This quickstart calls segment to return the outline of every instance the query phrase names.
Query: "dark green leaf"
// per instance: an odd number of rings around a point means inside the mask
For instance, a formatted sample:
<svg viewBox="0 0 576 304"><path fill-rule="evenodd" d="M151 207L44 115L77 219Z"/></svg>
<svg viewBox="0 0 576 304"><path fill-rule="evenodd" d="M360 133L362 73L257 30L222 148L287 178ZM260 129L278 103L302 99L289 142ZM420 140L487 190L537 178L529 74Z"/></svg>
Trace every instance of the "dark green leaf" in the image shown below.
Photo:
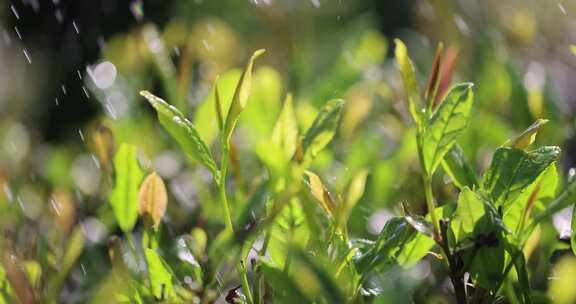
<svg viewBox="0 0 576 304"><path fill-rule="evenodd" d="M288 276L288 274L280 270L265 263L261 263L260 267L267 281L275 292L281 302L279 303L310 303L309 299L303 294L299 288L294 282L292 278Z"/></svg>
<svg viewBox="0 0 576 304"><path fill-rule="evenodd" d="M118 224L123 231L127 233L132 230L138 216L138 195L140 184L144 176L144 172L140 169L137 158L137 148L133 145L122 143L114 158L115 176L115 184L110 196L110 203L114 212L115 217Z"/></svg>
<svg viewBox="0 0 576 304"><path fill-rule="evenodd" d="M219 175L217 167L207 146L201 138L193 124L176 108L170 105L163 100L146 91L141 91L140 94L145 97L158 113L158 119L163 126L178 143L188 156L199 161L211 171L216 179Z"/></svg>
<svg viewBox="0 0 576 304"><path fill-rule="evenodd" d="M476 174L474 168L466 158L462 150L458 144L455 144L445 156L442 163L444 170L451 178L453 182L458 188L462 189L465 187L474 188L478 187L478 179Z"/></svg>
<svg viewBox="0 0 576 304"><path fill-rule="evenodd" d="M443 159L445 154L450 150L455 143L457 138L467 126L473 101L472 83L463 83L452 88L436 112L432 116L423 134L423 154L427 172L431 175Z"/></svg>
<svg viewBox="0 0 576 304"><path fill-rule="evenodd" d="M512 148L503 147L496 150L493 157L490 167L484 176L482 182L484 190L489 194L494 203L498 206L515 199L530 185L533 183L544 170L557 159L560 153L560 148L553 146L547 146L528 152Z"/></svg>

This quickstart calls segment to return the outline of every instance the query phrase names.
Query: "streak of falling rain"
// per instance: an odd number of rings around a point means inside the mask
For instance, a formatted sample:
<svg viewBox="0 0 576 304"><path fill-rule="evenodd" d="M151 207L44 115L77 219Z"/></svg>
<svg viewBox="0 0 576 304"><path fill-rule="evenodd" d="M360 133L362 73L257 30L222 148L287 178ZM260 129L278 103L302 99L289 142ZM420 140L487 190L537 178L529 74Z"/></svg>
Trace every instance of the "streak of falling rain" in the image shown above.
<svg viewBox="0 0 576 304"><path fill-rule="evenodd" d="M11 5L10 8L12 11L12 12L18 21L20 18L20 17L15 7L13 6L15 5Z"/></svg>
<svg viewBox="0 0 576 304"><path fill-rule="evenodd" d="M79 29L75 21L72 21L72 24L76 33L79 34Z"/></svg>
<svg viewBox="0 0 576 304"><path fill-rule="evenodd" d="M85 275L86 277L86 273L87 275L86 269L83 263L80 264L84 277Z"/></svg>
<svg viewBox="0 0 576 304"><path fill-rule="evenodd" d="M564 6L561 2L558 2L558 7L563 15L567 15L566 10Z"/></svg>
<svg viewBox="0 0 576 304"><path fill-rule="evenodd" d="M94 154L90 154L91 157L94 162L97 169L100 169L101 168L100 163L96 156Z"/></svg>
<svg viewBox="0 0 576 304"><path fill-rule="evenodd" d="M9 186L8 183L5 183L3 186L3 190L7 199L8 199L8 202L12 202L13 200L13 195L12 191Z"/></svg>
<svg viewBox="0 0 576 304"><path fill-rule="evenodd" d="M54 210L58 216L61 216L61 208L62 208L60 204L55 198L51 197L50 200L50 202Z"/></svg>
<svg viewBox="0 0 576 304"><path fill-rule="evenodd" d="M68 94L67 93L67 91L65 85L61 85L61 89L64 95Z"/></svg>
<svg viewBox="0 0 576 304"><path fill-rule="evenodd" d="M59 104L59 101L57 97L55 99L55 103L58 107Z"/></svg>
<svg viewBox="0 0 576 304"><path fill-rule="evenodd" d="M21 31L19 31L17 26L14 26L14 29L19 39L22 40L22 36L20 32Z"/></svg>
<svg viewBox="0 0 576 304"><path fill-rule="evenodd" d="M24 55L26 58L29 64L33 63L32 62L31 57L26 48L23 48L22 50Z"/></svg>
<svg viewBox="0 0 576 304"><path fill-rule="evenodd" d="M86 98L90 98L90 96L85 86L82 86L82 89L86 97Z"/></svg>
<svg viewBox="0 0 576 304"><path fill-rule="evenodd" d="M82 131L79 129L78 132L80 137L83 142L85 141L85 139Z"/></svg>
<svg viewBox="0 0 576 304"><path fill-rule="evenodd" d="M115 120L117 119L117 116L114 109L109 103L105 103L105 107L110 116Z"/></svg>
<svg viewBox="0 0 576 304"><path fill-rule="evenodd" d="M314 6L314 7L319 8L320 8L321 5L320 0L310 0Z"/></svg>

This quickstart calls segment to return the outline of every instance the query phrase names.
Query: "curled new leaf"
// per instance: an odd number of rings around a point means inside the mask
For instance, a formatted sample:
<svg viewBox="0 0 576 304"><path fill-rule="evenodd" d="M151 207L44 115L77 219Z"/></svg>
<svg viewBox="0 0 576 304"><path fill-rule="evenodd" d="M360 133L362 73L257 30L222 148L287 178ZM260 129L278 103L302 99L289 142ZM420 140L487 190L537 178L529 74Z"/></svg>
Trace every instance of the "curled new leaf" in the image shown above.
<svg viewBox="0 0 576 304"><path fill-rule="evenodd" d="M334 216L335 207L335 203L330 194L324 185L319 177L315 173L308 171L304 172L308 178L308 185L313 197L319 202L321 206L330 216Z"/></svg>
<svg viewBox="0 0 576 304"><path fill-rule="evenodd" d="M167 195L164 183L160 177L154 172L146 177L140 188L138 199L138 209L140 216L145 217L145 220L151 220L154 227L157 228L160 223L161 219L165 212L167 203Z"/></svg>
<svg viewBox="0 0 576 304"><path fill-rule="evenodd" d="M422 104L420 90L417 83L412 63L409 57L406 45L399 39L395 39L396 48L395 51L395 56L397 64L400 70L407 96L409 112L414 120L418 125L422 125L423 122L422 115L419 108Z"/></svg>
<svg viewBox="0 0 576 304"><path fill-rule="evenodd" d="M294 156L295 160L304 164L304 166L308 165L319 152L331 141L335 134L341 115L344 102L345 101L338 99L328 101L318 114L311 126L307 131L301 143Z"/></svg>
<svg viewBox="0 0 576 304"><path fill-rule="evenodd" d="M432 109L436 94L439 86L440 80L440 76L442 64L444 46L441 42L437 47L431 71L429 77L426 89L424 95L425 101L426 99L428 109L430 110Z"/></svg>
<svg viewBox="0 0 576 304"><path fill-rule="evenodd" d="M254 61L266 51L263 48L254 52L241 76L237 86L224 123L224 127L222 136L223 140L223 144L228 145L233 130L239 118L240 114L246 106L250 94L252 78L252 72Z"/></svg>
<svg viewBox="0 0 576 304"><path fill-rule="evenodd" d="M137 220L138 192L139 186L144 174L140 168L137 159L137 148L133 145L122 143L114 158L115 178L115 184L110 196L110 201L117 223L124 232L130 232Z"/></svg>
<svg viewBox="0 0 576 304"><path fill-rule="evenodd" d="M523 150L533 143L539 130L542 126L549 121L546 119L538 119L513 141L512 147L518 149Z"/></svg>
<svg viewBox="0 0 576 304"><path fill-rule="evenodd" d="M433 115L430 120L423 135L423 154L427 172L431 175L436 169L443 159L445 154L450 150L455 143L457 138L467 126L473 101L472 83L464 83L458 85L453 88L438 109Z"/></svg>
<svg viewBox="0 0 576 304"><path fill-rule="evenodd" d="M158 114L158 119L163 126L178 143L183 149L188 156L199 161L210 170L215 177L219 176L217 167L207 146L201 138L193 124L176 108L168 104L162 99L155 96L146 90L139 93L148 100L150 104L154 107Z"/></svg>

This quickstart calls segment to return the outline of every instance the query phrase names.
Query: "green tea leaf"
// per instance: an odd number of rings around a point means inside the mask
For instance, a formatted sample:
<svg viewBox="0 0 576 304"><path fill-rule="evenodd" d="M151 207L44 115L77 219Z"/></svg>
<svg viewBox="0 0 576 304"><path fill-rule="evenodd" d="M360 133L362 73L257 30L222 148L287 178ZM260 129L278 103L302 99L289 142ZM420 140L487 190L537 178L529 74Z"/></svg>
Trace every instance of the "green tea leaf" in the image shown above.
<svg viewBox="0 0 576 304"><path fill-rule="evenodd" d="M280 270L265 263L259 264L266 280L271 286L281 303L306 303L311 302L307 298L301 291L297 285L295 284L293 280L287 273Z"/></svg>
<svg viewBox="0 0 576 304"><path fill-rule="evenodd" d="M414 68L410 59L406 45L399 39L395 39L396 48L395 49L395 54L396 62L399 67L408 100L408 105L409 111L416 124L420 126L424 125L424 121L422 113L419 109L423 105L421 99L421 95L414 71Z"/></svg>
<svg viewBox="0 0 576 304"><path fill-rule="evenodd" d="M503 147L496 150L493 157L492 162L488 170L483 177L482 186L496 205L497 206L501 205L508 201L516 199L521 192L534 182L543 171L557 159L560 153L560 148L553 146L547 146L528 152L512 148Z"/></svg>
<svg viewBox="0 0 576 304"><path fill-rule="evenodd" d="M219 174L217 167L207 146L201 138L193 124L176 108L170 105L163 100L146 91L141 91L140 94L147 99L157 112L160 123L177 142L188 156L201 162L216 178Z"/></svg>
<svg viewBox="0 0 576 304"><path fill-rule="evenodd" d="M336 205L331 195L324 185L319 176L314 173L310 171L306 171L305 174L307 178L307 183L310 189L311 194L320 204L320 205L328 215L333 216L335 211Z"/></svg>
<svg viewBox="0 0 576 304"><path fill-rule="evenodd" d="M222 136L223 140L223 144L228 145L230 140L231 135L239 118L240 114L246 106L250 94L252 78L252 72L254 61L266 51L263 48L254 52L241 76L237 86L229 109L227 113Z"/></svg>
<svg viewBox="0 0 576 304"><path fill-rule="evenodd" d="M449 151L455 143L457 138L467 126L473 101L472 83L464 83L454 86L438 109L432 116L423 134L423 154L427 172L431 175L443 159L445 154Z"/></svg>
<svg viewBox="0 0 576 304"><path fill-rule="evenodd" d="M110 196L110 202L117 222L121 229L126 233L131 232L138 216L138 193L140 184L144 176L144 172L140 169L137 158L137 147L130 144L122 143L117 152L114 158L115 176L115 184Z"/></svg>
<svg viewBox="0 0 576 304"><path fill-rule="evenodd" d="M395 263L395 259L396 253L400 251L405 243L413 236L414 230L403 217L395 217L387 221L374 244L368 247L366 251L356 259L355 263L357 271L364 276L377 267L381 267Z"/></svg>
<svg viewBox="0 0 576 304"><path fill-rule="evenodd" d="M285 100L281 111L273 130L271 138L271 142L281 147L284 152L287 159L290 159L294 154L298 138L298 127L294 111L292 95L288 94Z"/></svg>
<svg viewBox="0 0 576 304"><path fill-rule="evenodd" d="M300 269L294 274L298 282L302 282L310 277L307 273L306 275L307 270L312 274L322 288L329 303L345 303L346 299L338 285L328 271L317 262L313 260L311 256L307 254L301 249L295 248L297 260L299 267L296 269ZM304 267L306 270L302 271Z"/></svg>
<svg viewBox="0 0 576 304"><path fill-rule="evenodd" d="M274 264L281 268L285 266L287 259L289 248L293 246L298 246L305 247L310 238L310 228L302 207L297 199L293 199L290 203L282 209L281 213L277 216L275 221L270 227L270 239L268 247L271 260Z"/></svg>
<svg viewBox="0 0 576 304"><path fill-rule="evenodd" d="M151 285L152 293L156 299L169 299L173 292L173 283L172 272L166 263L158 253L154 250L146 248L144 253L145 253L146 262L148 267L148 275Z"/></svg>
<svg viewBox="0 0 576 304"><path fill-rule="evenodd" d="M518 277L520 288L522 292L525 304L531 303L530 294L530 284L526 267L526 261L523 253L520 249L509 243L507 243L503 246L510 256L516 270Z"/></svg>
<svg viewBox="0 0 576 304"><path fill-rule="evenodd" d="M539 130L542 126L549 121L545 119L538 119L513 141L512 147L518 149L523 150L533 143Z"/></svg>
<svg viewBox="0 0 576 304"><path fill-rule="evenodd" d="M458 144L454 144L448 153L444 157L444 159L442 163L444 171L448 174L453 182L458 188L462 189L465 187L474 188L478 187L478 178L472 165L465 156L461 148Z"/></svg>
<svg viewBox="0 0 576 304"><path fill-rule="evenodd" d="M444 47L443 43L439 43L437 48L435 54L432 67L424 95L427 105L428 110L432 112L436 93L437 93L441 78L440 74L442 69L442 64Z"/></svg>
<svg viewBox="0 0 576 304"><path fill-rule="evenodd" d="M481 197L467 187L459 194L455 217L452 221L452 227L457 241L460 241L474 234L477 225L485 215L485 208ZM485 228L477 227L484 231Z"/></svg>
<svg viewBox="0 0 576 304"><path fill-rule="evenodd" d="M324 107L319 112L311 126L307 131L295 155L295 159L300 162L306 167L314 158L333 138L336 132L344 104L345 101L338 99L328 101Z"/></svg>

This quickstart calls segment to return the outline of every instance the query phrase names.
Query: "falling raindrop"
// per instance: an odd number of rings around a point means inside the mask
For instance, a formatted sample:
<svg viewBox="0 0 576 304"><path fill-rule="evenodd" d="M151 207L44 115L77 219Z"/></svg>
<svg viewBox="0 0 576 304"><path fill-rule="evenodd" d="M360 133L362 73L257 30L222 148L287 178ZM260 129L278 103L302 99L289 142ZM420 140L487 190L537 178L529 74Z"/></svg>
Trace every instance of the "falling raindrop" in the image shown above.
<svg viewBox="0 0 576 304"><path fill-rule="evenodd" d="M77 70L77 74L79 79L81 80L82 79L82 75L80 71L81 70Z"/></svg>
<svg viewBox="0 0 576 304"><path fill-rule="evenodd" d="M311 1L314 6L314 7L319 8L320 8L321 5L320 0L311 0Z"/></svg>
<svg viewBox="0 0 576 304"><path fill-rule="evenodd" d="M59 104L59 101L57 97L55 99L55 103L58 107Z"/></svg>
<svg viewBox="0 0 576 304"><path fill-rule="evenodd" d="M84 276L86 276L87 272L86 273L86 269L84 265L84 264L81 263L80 265Z"/></svg>
<svg viewBox="0 0 576 304"><path fill-rule="evenodd" d="M26 58L29 64L33 63L32 62L31 57L28 52L26 48L22 48L24 49L22 50L24 55Z"/></svg>
<svg viewBox="0 0 576 304"><path fill-rule="evenodd" d="M86 98L90 98L90 96L85 86L82 86L82 89L86 97Z"/></svg>
<svg viewBox="0 0 576 304"><path fill-rule="evenodd" d="M61 85L61 89L64 95L68 94L67 93L67 91L65 85Z"/></svg>
<svg viewBox="0 0 576 304"><path fill-rule="evenodd" d="M566 10L565 8L561 2L558 2L558 6L560 10L563 15L567 15Z"/></svg>
<svg viewBox="0 0 576 304"><path fill-rule="evenodd" d="M175 55L179 57L181 55L180 53L180 49L178 47L174 47L174 51Z"/></svg>
<svg viewBox="0 0 576 304"><path fill-rule="evenodd" d="M84 142L85 140L83 133L81 130L78 130L79 135L82 141Z"/></svg>
<svg viewBox="0 0 576 304"><path fill-rule="evenodd" d="M20 18L18 13L15 7L13 6L15 5L11 5L10 7L15 17L19 20Z"/></svg>
<svg viewBox="0 0 576 304"><path fill-rule="evenodd" d="M50 200L50 202L54 210L58 216L61 216L62 208L61 204L53 197L51 197Z"/></svg>
<svg viewBox="0 0 576 304"><path fill-rule="evenodd" d="M76 33L79 34L79 29L75 21L73 21L72 24Z"/></svg>
<svg viewBox="0 0 576 304"><path fill-rule="evenodd" d="M99 169L101 168L100 163L96 156L93 154L90 155L95 164L95 166Z"/></svg>
<svg viewBox="0 0 576 304"><path fill-rule="evenodd" d="M20 32L17 27L18 26L14 26L14 29L19 39L22 40L22 36Z"/></svg>
<svg viewBox="0 0 576 304"><path fill-rule="evenodd" d="M12 202L13 200L13 194L11 189L8 184L9 183L5 183L4 185L3 183L3 190L5 194L5 195L9 202Z"/></svg>

